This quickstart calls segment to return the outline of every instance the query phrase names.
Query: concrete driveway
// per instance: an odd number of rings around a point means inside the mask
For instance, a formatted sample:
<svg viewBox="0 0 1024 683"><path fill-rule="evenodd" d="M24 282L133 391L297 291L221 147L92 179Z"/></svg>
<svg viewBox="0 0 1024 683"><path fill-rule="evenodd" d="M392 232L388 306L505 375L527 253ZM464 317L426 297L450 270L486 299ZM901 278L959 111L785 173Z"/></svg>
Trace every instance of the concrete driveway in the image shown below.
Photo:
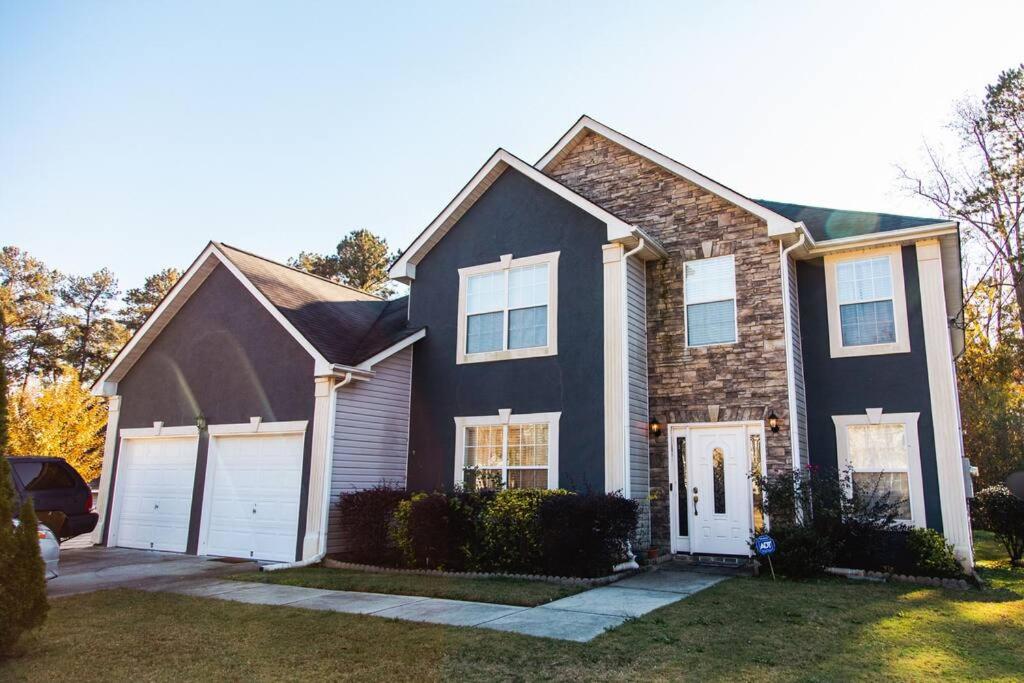
<svg viewBox="0 0 1024 683"><path fill-rule="evenodd" d="M219 558L201 557L174 553L94 546L86 547L61 547L60 576L46 583L49 597L58 597L112 588L133 588L151 590L163 590L223 575L256 570L256 562L228 562Z"/></svg>

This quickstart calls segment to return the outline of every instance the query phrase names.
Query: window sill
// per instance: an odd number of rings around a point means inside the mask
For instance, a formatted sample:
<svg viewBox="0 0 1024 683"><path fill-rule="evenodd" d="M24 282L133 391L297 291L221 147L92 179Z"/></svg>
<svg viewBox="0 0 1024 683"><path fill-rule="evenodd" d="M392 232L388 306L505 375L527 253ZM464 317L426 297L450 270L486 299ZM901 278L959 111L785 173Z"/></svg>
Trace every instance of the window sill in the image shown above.
<svg viewBox="0 0 1024 683"><path fill-rule="evenodd" d="M540 357L557 356L557 348L552 345L547 346L497 351L471 354L461 353L457 354L456 361L457 365L465 364L511 360Z"/></svg>
<svg viewBox="0 0 1024 683"><path fill-rule="evenodd" d="M830 354L831 358L840 358L885 355L889 355L907 353L911 351L909 341L899 341L895 343L871 345L855 346L845 347L847 346L830 347Z"/></svg>

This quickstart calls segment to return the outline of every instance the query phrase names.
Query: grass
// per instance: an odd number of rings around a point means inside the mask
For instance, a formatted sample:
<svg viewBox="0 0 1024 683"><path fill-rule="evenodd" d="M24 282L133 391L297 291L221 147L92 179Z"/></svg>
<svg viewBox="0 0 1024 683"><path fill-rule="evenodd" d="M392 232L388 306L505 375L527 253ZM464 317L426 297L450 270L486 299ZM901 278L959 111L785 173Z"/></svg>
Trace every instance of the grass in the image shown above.
<svg viewBox="0 0 1024 683"><path fill-rule="evenodd" d="M580 592L584 587L563 585L538 581L498 577L490 578L471 578L382 573L320 567L307 567L269 572L253 572L234 575L229 578L239 580L337 590L409 595L524 606L534 606Z"/></svg>
<svg viewBox="0 0 1024 683"><path fill-rule="evenodd" d="M392 621L372 617L233 603L182 596L128 591L109 591L54 601L47 626L24 641L22 657L0 663L0 680L268 680L285 678L371 680L731 680L830 681L841 680L1020 680L1024 647L1024 570L1012 570L996 556L990 536L979 536L979 554L990 589L965 592L905 585L851 583L835 579L799 583L766 579L732 579L629 623L584 645L483 630Z"/></svg>

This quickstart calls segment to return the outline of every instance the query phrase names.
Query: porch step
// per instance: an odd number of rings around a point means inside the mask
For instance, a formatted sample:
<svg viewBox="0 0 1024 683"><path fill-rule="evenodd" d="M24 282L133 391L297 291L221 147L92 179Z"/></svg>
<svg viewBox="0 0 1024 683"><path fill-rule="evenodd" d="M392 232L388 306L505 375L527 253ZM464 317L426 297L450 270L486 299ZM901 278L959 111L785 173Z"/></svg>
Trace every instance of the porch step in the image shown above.
<svg viewBox="0 0 1024 683"><path fill-rule="evenodd" d="M758 565L752 558L739 556L699 554L676 553L670 564L684 570L713 574L740 576L753 576L757 574Z"/></svg>

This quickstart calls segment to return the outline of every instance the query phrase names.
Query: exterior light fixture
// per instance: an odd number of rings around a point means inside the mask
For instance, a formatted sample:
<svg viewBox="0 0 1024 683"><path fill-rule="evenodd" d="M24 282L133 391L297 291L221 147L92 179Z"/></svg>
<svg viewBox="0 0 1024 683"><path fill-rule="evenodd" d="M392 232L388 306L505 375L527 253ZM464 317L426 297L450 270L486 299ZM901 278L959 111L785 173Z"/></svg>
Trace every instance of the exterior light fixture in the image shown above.
<svg viewBox="0 0 1024 683"><path fill-rule="evenodd" d="M202 414L196 415L195 422L196 426L199 431L202 432L206 431L207 427L207 418Z"/></svg>
<svg viewBox="0 0 1024 683"><path fill-rule="evenodd" d="M649 426L651 435L657 440L661 434L662 430L662 426L656 417L652 417Z"/></svg>
<svg viewBox="0 0 1024 683"><path fill-rule="evenodd" d="M773 410L769 415L767 419L767 423L772 433L779 433L779 419Z"/></svg>

